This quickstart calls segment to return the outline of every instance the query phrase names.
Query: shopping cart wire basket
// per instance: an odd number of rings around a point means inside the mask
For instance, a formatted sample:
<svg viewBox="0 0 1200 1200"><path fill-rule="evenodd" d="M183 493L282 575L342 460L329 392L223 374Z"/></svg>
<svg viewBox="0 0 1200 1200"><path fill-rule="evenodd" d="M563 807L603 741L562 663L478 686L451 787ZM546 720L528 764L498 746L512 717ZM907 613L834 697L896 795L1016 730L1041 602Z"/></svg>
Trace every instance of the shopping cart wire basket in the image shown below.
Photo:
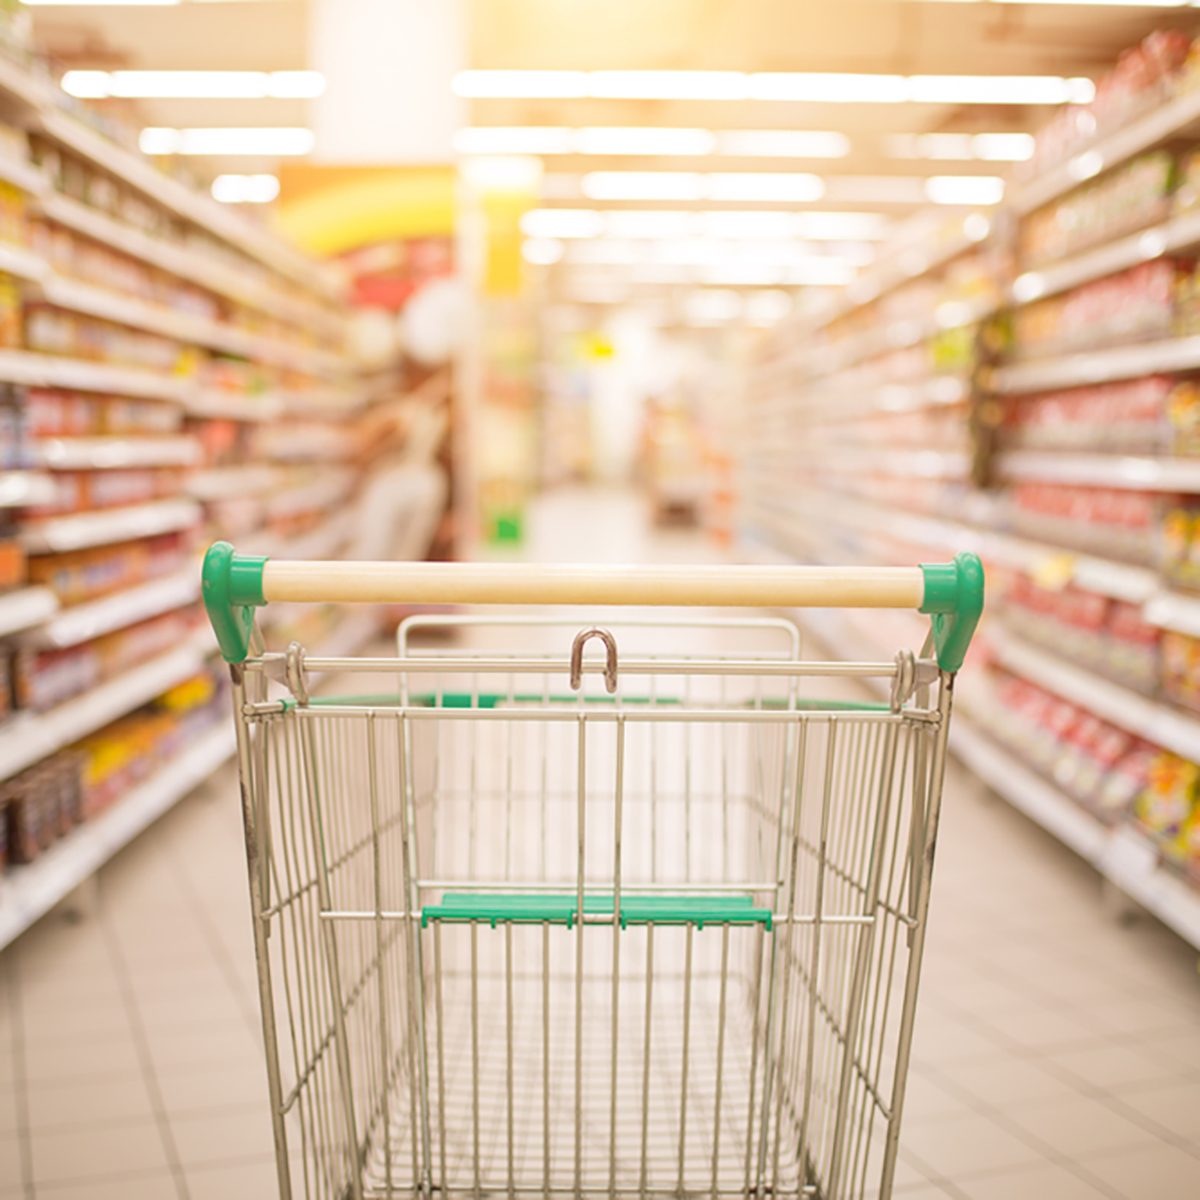
<svg viewBox="0 0 1200 1200"><path fill-rule="evenodd" d="M954 680L983 607L983 571L974 555L921 567L577 566L286 562L243 556L219 542L206 555L202 595L232 676L248 872L280 1195L335 1200L419 1196L671 1196L890 1197L926 926ZM267 652L254 622L257 608L273 602L537 605L536 616L440 614L404 620L393 655L358 658L309 657L298 644ZM667 609L894 608L931 615L925 644L884 661L817 661L804 655L797 625L781 616L673 617ZM593 628L557 606L637 606ZM313 678L358 679L337 695L313 694Z"/></svg>

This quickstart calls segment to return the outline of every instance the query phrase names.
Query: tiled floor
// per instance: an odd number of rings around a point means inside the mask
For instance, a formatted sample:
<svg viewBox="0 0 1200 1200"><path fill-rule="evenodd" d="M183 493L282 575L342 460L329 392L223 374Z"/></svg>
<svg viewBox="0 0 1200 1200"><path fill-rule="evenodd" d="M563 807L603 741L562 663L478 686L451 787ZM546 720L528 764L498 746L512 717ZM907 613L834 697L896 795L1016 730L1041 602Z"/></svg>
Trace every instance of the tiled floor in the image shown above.
<svg viewBox="0 0 1200 1200"><path fill-rule="evenodd" d="M1123 925L1105 909L1095 876L1053 841L958 771L950 772L897 1192L908 1200L951 1197L960 1200L1187 1200L1200 1195L1200 989L1195 954L1150 920ZM0 1200L263 1200L274 1186L238 813L232 776L226 771L163 820L103 872L93 913L78 924L51 917L0 956ZM617 537L614 521L597 530L588 552L597 557L640 557L652 546L636 532ZM566 507L566 526L575 529L588 510ZM687 542L675 541L665 551L682 557Z"/></svg>

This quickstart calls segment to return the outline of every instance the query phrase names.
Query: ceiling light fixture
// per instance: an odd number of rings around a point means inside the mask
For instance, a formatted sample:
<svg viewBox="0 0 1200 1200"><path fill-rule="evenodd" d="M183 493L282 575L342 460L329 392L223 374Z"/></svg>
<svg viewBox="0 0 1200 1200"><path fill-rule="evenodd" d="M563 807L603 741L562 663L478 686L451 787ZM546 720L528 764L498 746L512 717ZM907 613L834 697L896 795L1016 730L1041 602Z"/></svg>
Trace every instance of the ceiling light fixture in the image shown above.
<svg viewBox="0 0 1200 1200"><path fill-rule="evenodd" d="M999 204L1004 193L1004 182L1000 177L982 176L933 176L925 182L926 197L935 204L973 206Z"/></svg>
<svg viewBox="0 0 1200 1200"><path fill-rule="evenodd" d="M584 196L600 200L661 200L776 201L809 202L819 199L825 192L824 182L817 176L801 173L745 173L645 172L601 171L584 174L581 185Z"/></svg>
<svg viewBox="0 0 1200 1200"><path fill-rule="evenodd" d="M302 99L319 97L325 90L325 78L320 72L304 70L267 72L259 71L217 71L195 70L166 71L118 70L72 70L65 73L61 81L62 89L76 98L99 99L112 98L163 99L260 99L275 98Z"/></svg>
<svg viewBox="0 0 1200 1200"><path fill-rule="evenodd" d="M454 138L454 149L462 155L554 155L571 153L574 146L572 129L560 127L469 127L458 130Z"/></svg>
<svg viewBox="0 0 1200 1200"><path fill-rule="evenodd" d="M578 129L574 136L574 152L586 155L613 155L705 156L712 153L716 143L715 135L711 131L697 128L602 127Z"/></svg>
<svg viewBox="0 0 1200 1200"><path fill-rule="evenodd" d="M593 209L567 208L541 208L525 213L520 224L527 237L571 239L600 237L639 238L706 237L744 239L774 239L801 238L814 241L878 241L887 237L893 224L881 214L868 212L796 212L783 210L717 211L655 210L626 209L603 212ZM987 234L987 219L979 217L983 224L983 237Z"/></svg>
<svg viewBox="0 0 1200 1200"><path fill-rule="evenodd" d="M314 145L313 131L300 127L255 128L243 127L178 129L163 127L147 127L140 132L139 145L142 152L153 156L174 155L197 156L302 156L311 152Z"/></svg>
<svg viewBox="0 0 1200 1200"><path fill-rule="evenodd" d="M212 184L211 191L213 198L223 203L269 203L278 197L280 189L279 178L270 174L223 174L216 177Z"/></svg>
<svg viewBox="0 0 1200 1200"><path fill-rule="evenodd" d="M1052 105L1089 102L1095 95L1094 83L1088 78L1036 75L904 75L853 73L696 71L646 71L506 70L465 70L456 75L451 86L458 95L473 98L606 98L656 100L740 101L744 100L819 103L911 103L961 105L977 104Z"/></svg>
<svg viewBox="0 0 1200 1200"><path fill-rule="evenodd" d="M850 139L843 133L832 131L774 130L725 131L717 136L720 152L728 156L831 159L846 157L851 149Z"/></svg>

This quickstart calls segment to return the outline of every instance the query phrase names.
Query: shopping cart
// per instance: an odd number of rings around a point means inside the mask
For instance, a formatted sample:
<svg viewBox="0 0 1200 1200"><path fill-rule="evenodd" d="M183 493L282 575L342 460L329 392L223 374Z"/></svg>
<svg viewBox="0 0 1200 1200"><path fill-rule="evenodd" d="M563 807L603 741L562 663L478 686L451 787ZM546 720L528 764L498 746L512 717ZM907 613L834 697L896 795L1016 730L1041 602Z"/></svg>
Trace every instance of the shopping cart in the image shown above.
<svg viewBox="0 0 1200 1200"><path fill-rule="evenodd" d="M276 562L240 556L222 542L206 558L203 596L233 679L250 890L280 1195L331 1198L534 1195L858 1197L891 1195L925 928L954 680L982 607L982 570L973 555L942 565L909 568L597 567ZM873 663L807 660L795 624L779 617L669 620L632 613L593 629L544 606L539 617L426 616L403 623L395 657L309 658L298 645L266 653L253 627L254 608L272 600L597 605L911 608L933 616L923 649ZM313 695L311 678L380 675L339 696ZM854 683L876 686L878 702L847 697Z"/></svg>

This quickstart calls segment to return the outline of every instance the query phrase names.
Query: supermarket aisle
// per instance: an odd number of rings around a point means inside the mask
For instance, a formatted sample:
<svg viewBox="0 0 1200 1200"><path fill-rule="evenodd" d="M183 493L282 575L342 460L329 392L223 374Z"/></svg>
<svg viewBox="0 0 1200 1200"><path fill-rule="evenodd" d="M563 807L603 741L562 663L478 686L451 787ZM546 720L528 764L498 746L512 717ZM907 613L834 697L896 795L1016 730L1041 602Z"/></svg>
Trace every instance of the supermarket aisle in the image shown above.
<svg viewBox="0 0 1200 1200"><path fill-rule="evenodd" d="M1100 912L1095 877L1066 851L954 770L949 786L898 1194L908 1197L1178 1200L1194 1194L1200 1171L1200 998L1193 954L1150 921L1128 930ZM234 783L228 771L165 819L103 872L95 914L81 924L47 920L0 958L0 1199L47 1200L173 1198L239 1200L272 1195L272 1167ZM531 525L530 554L543 558L685 559L710 553L694 535L649 531L637 497L567 491L545 499Z"/></svg>

